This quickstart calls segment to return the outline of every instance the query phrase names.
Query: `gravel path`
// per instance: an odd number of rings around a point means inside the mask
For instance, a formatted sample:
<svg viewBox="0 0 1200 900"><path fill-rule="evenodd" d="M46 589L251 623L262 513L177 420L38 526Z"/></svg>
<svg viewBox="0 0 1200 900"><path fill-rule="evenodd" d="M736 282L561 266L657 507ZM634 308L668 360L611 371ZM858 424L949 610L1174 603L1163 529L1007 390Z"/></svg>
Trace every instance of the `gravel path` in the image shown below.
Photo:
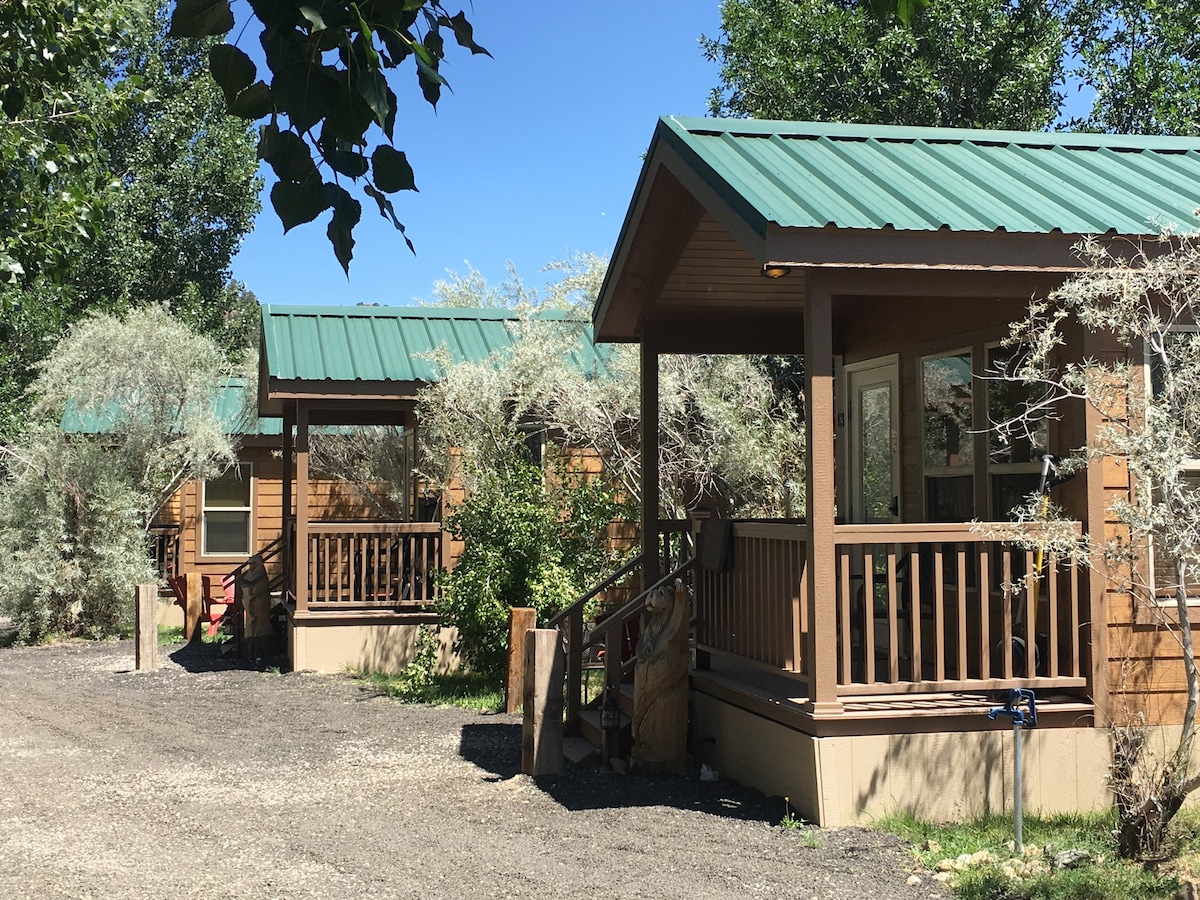
<svg viewBox="0 0 1200 900"><path fill-rule="evenodd" d="M364 690L347 678L239 669L216 659L212 646L160 648L168 653L157 673L134 673L131 641L0 650L0 897L7 898L422 898L499 897L574 898L930 898L944 895L933 881L909 884L908 855L899 841L885 834L853 829L817 832L820 847L807 848L799 833L776 827L784 805L728 782L646 778L573 770L544 784L521 775L519 717L406 706Z"/></svg>

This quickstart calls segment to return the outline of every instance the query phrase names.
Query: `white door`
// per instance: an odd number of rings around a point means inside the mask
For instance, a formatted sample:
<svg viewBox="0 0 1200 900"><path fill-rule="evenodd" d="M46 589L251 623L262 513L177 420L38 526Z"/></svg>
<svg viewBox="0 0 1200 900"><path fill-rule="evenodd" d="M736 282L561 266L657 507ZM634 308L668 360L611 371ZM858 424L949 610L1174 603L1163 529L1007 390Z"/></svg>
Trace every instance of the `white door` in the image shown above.
<svg viewBox="0 0 1200 900"><path fill-rule="evenodd" d="M846 366L847 403L846 414L848 489L849 508L845 520L854 523L890 523L899 519L900 472L899 449L899 398L898 357L889 356Z"/></svg>

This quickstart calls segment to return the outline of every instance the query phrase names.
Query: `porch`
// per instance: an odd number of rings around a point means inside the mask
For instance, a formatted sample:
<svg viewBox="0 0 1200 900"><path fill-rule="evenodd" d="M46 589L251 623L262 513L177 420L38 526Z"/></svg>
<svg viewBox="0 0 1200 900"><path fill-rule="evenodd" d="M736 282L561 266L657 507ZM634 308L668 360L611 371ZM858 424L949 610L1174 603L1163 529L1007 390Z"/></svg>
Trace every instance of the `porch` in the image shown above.
<svg viewBox="0 0 1200 900"><path fill-rule="evenodd" d="M698 567L695 573L695 636L699 681L712 677L730 686L734 678L746 682L751 694L769 692L815 734L817 721L898 715L954 715L990 702L994 692L1031 687L1041 696L1071 698L1072 713L1090 712L1086 633L1087 575L1074 563L1047 557L1038 575L1035 551L985 537L987 526L954 524L834 525L835 575L831 597L819 597L810 609L807 572L808 526L796 523L736 521L729 528L729 572ZM703 541L712 539L702 523L695 536L704 560ZM817 695L832 697L822 707L812 701ZM830 687L817 682L822 676L832 677Z"/></svg>

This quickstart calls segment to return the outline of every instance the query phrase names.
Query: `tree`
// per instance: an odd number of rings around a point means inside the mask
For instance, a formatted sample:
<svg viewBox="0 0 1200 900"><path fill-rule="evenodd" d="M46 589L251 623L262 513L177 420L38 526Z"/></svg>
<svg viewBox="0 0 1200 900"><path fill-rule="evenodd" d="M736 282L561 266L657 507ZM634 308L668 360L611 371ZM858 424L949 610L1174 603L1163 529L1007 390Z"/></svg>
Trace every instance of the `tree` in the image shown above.
<svg viewBox="0 0 1200 900"><path fill-rule="evenodd" d="M0 31L0 211L0 284L11 284L40 275L53 279L61 266L69 264L76 249L96 233L112 186L102 139L127 112L129 103L140 96L136 80L105 80L105 67L112 47L121 45L138 21L137 5L123 0L83 0L69 4L58 0L16 0L5 5L5 22Z"/></svg>
<svg viewBox="0 0 1200 900"><path fill-rule="evenodd" d="M332 0L315 4L250 2L253 15L264 26L260 37L270 80L259 79L257 66L246 52L231 44L219 44L209 51L210 72L224 94L229 112L248 121L267 120L260 130L258 156L270 165L277 179L271 193L271 202L286 231L331 211L327 232L338 261L348 273L354 244L353 230L361 218L362 206L340 182L363 182L363 191L413 248L389 195L416 188L414 173L404 152L393 146L400 107L386 74L412 59L424 99L435 107L447 82L441 73L446 32L471 53L490 55L474 38L472 26L462 11L452 16L439 0L385 3ZM199 38L227 34L235 24L229 0L176 0L171 26L171 36Z"/></svg>
<svg viewBox="0 0 1200 900"><path fill-rule="evenodd" d="M129 113L103 142L111 172L121 185L110 203L106 224L68 275L80 310L168 303L174 312L206 332L220 332L225 315L240 301L237 291L227 291L232 259L257 216L262 183L257 174L256 136L245 122L226 115L224 100L207 73L207 42L168 40L165 1L151 27L138 35L111 62L112 70L124 78L136 78L152 99L132 104Z"/></svg>
<svg viewBox="0 0 1200 900"><path fill-rule="evenodd" d="M0 128L0 156L7 150L28 166L0 167L0 183L13 215L0 214L0 255L7 245L17 262L6 283L0 278L0 436L15 437L26 420L34 364L47 354L69 325L89 310L119 311L138 305L168 304L177 315L220 340L234 359L255 335L257 308L243 286L229 284L231 259L259 209L255 140L244 123L225 116L223 99L208 76L204 48L166 40L165 5L157 16L122 20L114 15L103 45L84 61L62 59L66 72L36 73L29 63L13 71L22 78L7 89L23 96L22 112ZM56 172L34 177L38 165ZM73 213L61 215L70 196ZM38 30L35 39L51 39Z"/></svg>
<svg viewBox="0 0 1200 900"><path fill-rule="evenodd" d="M1200 321L1200 241L1195 237L1175 237L1172 253L1159 246L1143 249L1131 259L1115 254L1096 241L1086 242L1081 253L1091 269L1069 280L1045 300L1032 303L1027 318L1014 324L1009 344L1024 352L1004 375L1031 387L1033 397L1019 417L999 427L1027 432L1071 402L1091 405L1104 423L1069 465L1079 466L1090 459L1114 457L1127 465L1132 490L1113 501L1108 514L1125 528L1103 545L1071 543L1053 522L1048 535L1058 551L1072 553L1133 598L1168 641L1178 646L1187 694L1179 740L1160 747L1150 740L1147 723L1154 713L1142 707L1136 686L1121 685L1131 702L1114 728L1114 760L1110 782L1117 802L1119 848L1125 857L1157 853L1171 818L1200 783L1193 761L1200 683L1189 621L1189 597L1196 597L1200 577L1200 337L1195 330ZM1114 359L1064 360L1065 333L1076 324L1131 351ZM1146 361L1151 373L1149 385L1144 380Z"/></svg>
<svg viewBox="0 0 1200 900"><path fill-rule="evenodd" d="M80 631L97 636L112 633L128 620L135 583L153 578L147 554L147 532L159 510L186 479L216 475L236 458L229 432L240 432L238 424L218 421L214 404L217 390L232 371L223 351L210 340L195 334L157 306L117 316L96 313L74 325L40 367L35 387L34 422L20 443L0 445L0 611L13 618L22 640L37 641L49 631Z"/></svg>
<svg viewBox="0 0 1200 900"><path fill-rule="evenodd" d="M1163 3L1152 0L1063 0L1063 14L1070 35L1068 45L1074 65L1073 77L1096 92L1089 112L1068 124L1074 129L1123 133L1162 134L1193 134L1200 123L1200 47L1196 40L1196 23L1200 16L1200 1L1185 0Z"/></svg>
<svg viewBox="0 0 1200 900"><path fill-rule="evenodd" d="M701 39L705 55L721 64L720 85L709 100L712 114L780 119L1034 130L1048 126L1057 114L1061 96L1057 89L1062 77L1062 26L1047 0L949 0L931 3L907 25L856 0L723 0L721 37Z"/></svg>

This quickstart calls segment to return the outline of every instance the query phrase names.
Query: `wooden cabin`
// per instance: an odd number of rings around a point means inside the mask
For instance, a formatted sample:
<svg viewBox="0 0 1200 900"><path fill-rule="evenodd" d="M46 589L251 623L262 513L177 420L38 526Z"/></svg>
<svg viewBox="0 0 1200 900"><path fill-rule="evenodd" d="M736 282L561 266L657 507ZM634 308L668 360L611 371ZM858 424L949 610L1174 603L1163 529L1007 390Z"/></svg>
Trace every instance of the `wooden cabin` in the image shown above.
<svg viewBox="0 0 1200 900"><path fill-rule="evenodd" d="M901 810L932 818L954 818L1002 809L1012 803L1012 721L986 717L1011 687L1036 691L1039 724L1024 734L1026 809L1087 810L1107 808L1108 725L1143 710L1155 723L1179 723L1182 676L1167 636L1094 572L1054 562L1034 589L1012 588L1035 564L1033 553L986 537L970 520L998 521L1038 484L1042 455L1077 449L1098 422L1082 406L1065 409L1047 433L1022 445L998 446L986 424L1021 398L982 376L1002 354L1009 323L1081 266L1072 248L1084 234L1114 241L1154 239L1165 222L1193 229L1200 192L1200 140L664 117L658 124L594 312L595 340L637 342L643 360L643 535L663 531L657 495L657 358L664 353L803 354L808 448L807 515L803 523L737 521L729 531L733 570L695 572L696 666L691 674L691 752L723 774L789 799L807 820L835 826ZM1120 462L1097 462L1053 494L1083 531L1104 535L1110 499L1130 488ZM1128 352L1080 330L1064 352L1078 358ZM1123 676L1131 659L1149 673L1134 690ZM659 578L652 554L644 561L646 585Z"/></svg>
<svg viewBox="0 0 1200 900"><path fill-rule="evenodd" d="M411 659L418 626L435 624L433 572L453 565L461 549L441 530L442 503L457 498L429 494L414 474L404 506L385 518L349 483L310 465L310 438L318 432L382 424L403 429L403 456L396 469L409 472L417 465L418 429L416 398L421 387L441 377L434 351L445 350L451 362L483 361L520 339L519 314L511 310L419 307L282 305L263 307L257 399L243 433L238 465L214 480L186 483L159 519L157 554L161 567L207 574L215 591L225 575L243 572L252 553L262 556L273 588L286 609L288 650L293 669L397 671ZM602 371L603 365L586 328L572 359L590 371ZM245 386L232 385L220 401L225 421L239 421ZM547 320L566 318L563 312L539 312Z"/></svg>

